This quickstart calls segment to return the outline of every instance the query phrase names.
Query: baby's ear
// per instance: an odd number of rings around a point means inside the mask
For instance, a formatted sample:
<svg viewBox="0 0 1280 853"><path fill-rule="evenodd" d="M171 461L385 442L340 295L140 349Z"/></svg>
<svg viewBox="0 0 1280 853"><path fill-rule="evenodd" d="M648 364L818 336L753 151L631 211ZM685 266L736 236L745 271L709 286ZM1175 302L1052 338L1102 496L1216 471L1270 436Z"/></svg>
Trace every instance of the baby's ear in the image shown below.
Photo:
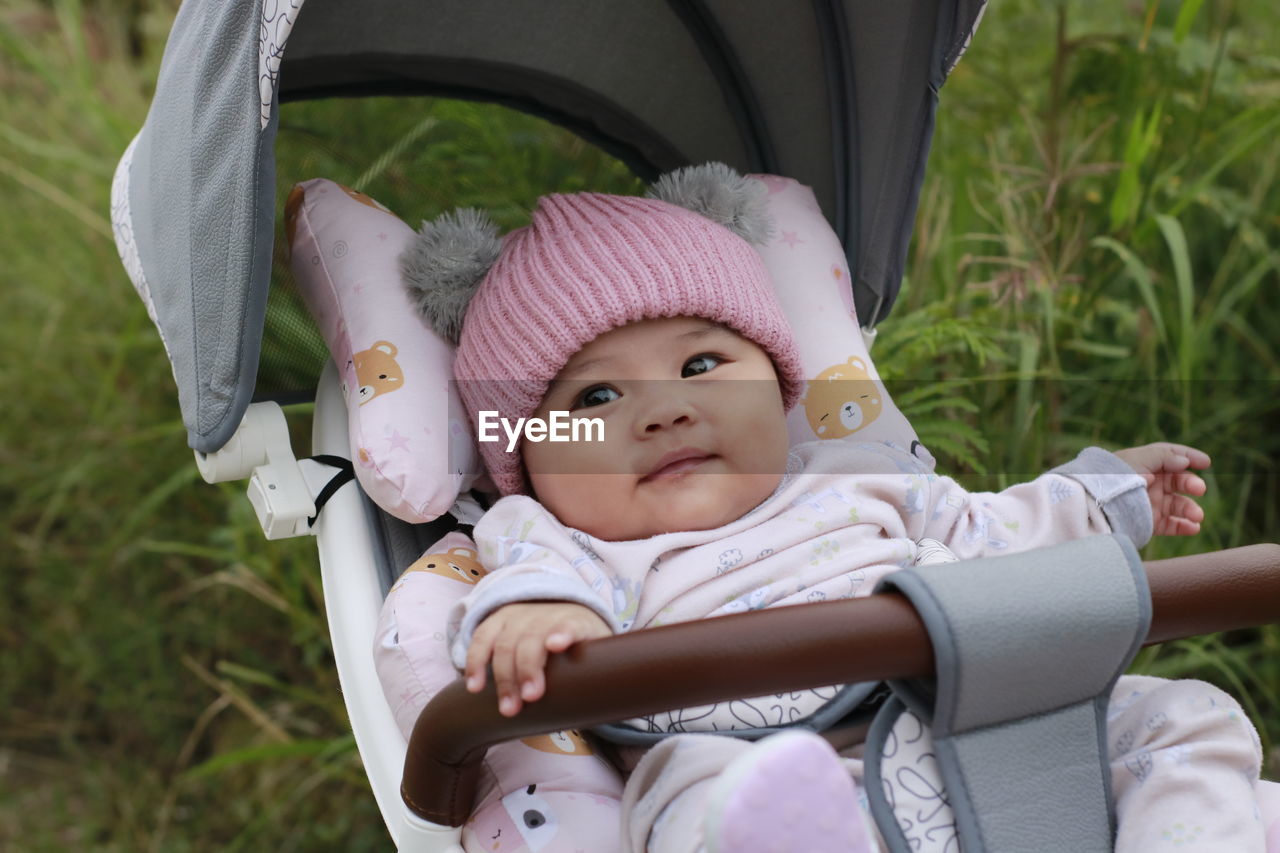
<svg viewBox="0 0 1280 853"><path fill-rule="evenodd" d="M700 165L690 166L662 175L647 191L646 196L676 205L700 214L724 226L754 245L763 245L771 236L772 222L768 212L768 189L760 182L740 175L724 163L710 162Z"/></svg>
<svg viewBox="0 0 1280 853"><path fill-rule="evenodd" d="M442 214L432 221L424 221L420 230L400 256L402 278L415 306L438 334L457 344L467 306L479 285L498 257L501 247L497 228L485 213L471 208L462 208Z"/></svg>

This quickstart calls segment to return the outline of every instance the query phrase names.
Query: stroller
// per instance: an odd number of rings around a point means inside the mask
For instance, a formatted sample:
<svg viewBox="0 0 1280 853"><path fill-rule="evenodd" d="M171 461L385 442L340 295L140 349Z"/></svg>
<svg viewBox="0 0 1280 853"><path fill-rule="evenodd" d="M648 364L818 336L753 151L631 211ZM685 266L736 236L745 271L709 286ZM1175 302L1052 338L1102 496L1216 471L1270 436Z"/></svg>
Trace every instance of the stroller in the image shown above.
<svg viewBox="0 0 1280 853"><path fill-rule="evenodd" d="M190 442L206 480L250 479L249 494L268 537L316 534L335 655L360 753L391 835L401 849L455 852L484 748L500 741L729 698L843 683L926 677L934 671L934 654L917 611L899 594L728 617L738 625L685 624L581 645L550 664L548 697L510 721L497 715L492 697L446 686L423 712L408 745L398 733L368 658L378 610L394 579L452 524L449 514L405 513L415 524L390 515L353 482L352 404L337 366L327 368L317 389L312 461L295 459L278 406L252 400L265 318L275 212L273 146L283 99L432 93L504 103L551 119L616 155L643 177L702 160L721 160L747 172L788 176L808 186L844 250L852 301L868 344L897 294L931 134L938 89L967 46L983 12L979 0L794 4L779 16L776 4L719 2L417 3L371 0L354 11L331 0L228 2L186 0L176 21L148 121L123 158L112 193L112 216L123 261L159 330L172 362ZM1271 622L1280 614L1280 546L1264 545L1146 565L1154 614L1147 642ZM649 670L654 659L665 665L648 683L618 674ZM827 734L855 743L865 727ZM787 645L751 643L763 637L789 636ZM465 495L455 514L468 520Z"/></svg>

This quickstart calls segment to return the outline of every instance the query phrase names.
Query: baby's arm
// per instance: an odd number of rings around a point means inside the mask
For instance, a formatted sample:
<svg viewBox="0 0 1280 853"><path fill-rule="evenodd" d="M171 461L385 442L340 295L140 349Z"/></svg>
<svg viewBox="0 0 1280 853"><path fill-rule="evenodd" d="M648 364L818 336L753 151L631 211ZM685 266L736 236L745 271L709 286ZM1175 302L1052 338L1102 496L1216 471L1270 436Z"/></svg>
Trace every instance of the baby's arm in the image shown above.
<svg viewBox="0 0 1280 853"><path fill-rule="evenodd" d="M1152 535L1152 513L1145 480L1118 456L1093 446L1081 452L1077 458L1029 482L1019 484L998 492L968 492L951 478L939 477L932 481L929 500L924 507L924 537L938 539L952 549L960 560L1033 549L1091 535L1113 532L1127 536L1140 548Z"/></svg>
<svg viewBox="0 0 1280 853"><path fill-rule="evenodd" d="M486 665L492 662L501 713L510 716L519 711L521 700L534 701L545 693L542 672L547 653L561 651L578 640L610 635L621 630L612 605L612 588L596 561L583 559L583 553L566 529L529 498L508 498L498 502L477 525L474 532L481 559L490 571L467 595L453 605L449 615L449 639L454 665L466 673L468 688L474 692L483 689Z"/></svg>

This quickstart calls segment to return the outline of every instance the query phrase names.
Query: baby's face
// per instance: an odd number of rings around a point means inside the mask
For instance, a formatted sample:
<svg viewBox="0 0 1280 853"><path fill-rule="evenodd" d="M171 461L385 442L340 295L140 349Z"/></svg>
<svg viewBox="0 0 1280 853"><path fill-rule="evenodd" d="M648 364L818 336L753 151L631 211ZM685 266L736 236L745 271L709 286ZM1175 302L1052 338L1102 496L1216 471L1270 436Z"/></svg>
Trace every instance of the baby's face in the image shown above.
<svg viewBox="0 0 1280 853"><path fill-rule="evenodd" d="M681 317L636 322L604 333L573 356L554 381L535 416L546 419L551 411L571 411L574 417L600 418L604 424L603 442L522 442L523 459L536 497L565 524L609 541L640 539L666 532L711 529L739 518L771 494L783 476L789 446L781 391L771 359L759 346L724 327L699 318Z"/></svg>

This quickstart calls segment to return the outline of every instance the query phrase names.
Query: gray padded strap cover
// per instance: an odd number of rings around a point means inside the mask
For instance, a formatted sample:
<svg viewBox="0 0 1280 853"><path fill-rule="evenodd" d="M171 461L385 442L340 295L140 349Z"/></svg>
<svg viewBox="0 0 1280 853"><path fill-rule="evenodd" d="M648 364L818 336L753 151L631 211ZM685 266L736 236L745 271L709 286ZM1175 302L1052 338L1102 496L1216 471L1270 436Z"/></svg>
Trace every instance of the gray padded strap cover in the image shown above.
<svg viewBox="0 0 1280 853"><path fill-rule="evenodd" d="M1111 851L1115 831L1105 739L1106 698L1147 635L1151 613L1150 594L1137 552L1126 537L1099 536L1015 555L908 569L884 579L880 588L898 589L914 603L930 634L937 664L937 680L893 683L894 691L920 717L931 724L938 761L964 852L1034 850ZM869 794L883 796L879 779L869 779Z"/></svg>

